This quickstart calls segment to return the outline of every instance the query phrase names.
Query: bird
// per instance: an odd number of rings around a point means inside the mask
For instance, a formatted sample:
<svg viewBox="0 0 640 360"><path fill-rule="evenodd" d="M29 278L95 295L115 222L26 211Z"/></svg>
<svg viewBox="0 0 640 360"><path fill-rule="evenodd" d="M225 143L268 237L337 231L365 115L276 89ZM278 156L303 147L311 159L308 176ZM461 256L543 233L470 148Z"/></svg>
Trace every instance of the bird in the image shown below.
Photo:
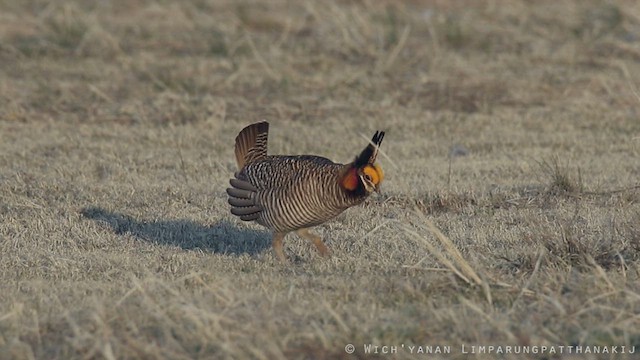
<svg viewBox="0 0 640 360"><path fill-rule="evenodd" d="M379 147L385 135L385 131L376 131L368 145L355 158L352 162L346 164L336 163L324 157L312 155L268 155L267 151L269 128L268 121L262 121L250 125L241 130L235 140L235 154L238 170L230 180L230 187L226 190L231 213L244 221L254 221L272 231L272 248L279 261L287 263L283 248L283 242L286 235L292 231L311 241L321 256L329 256L330 252L319 235L309 232L309 228L322 224L334 218L345 210L363 202L374 192L379 192L384 176L382 168L376 161Z"/></svg>

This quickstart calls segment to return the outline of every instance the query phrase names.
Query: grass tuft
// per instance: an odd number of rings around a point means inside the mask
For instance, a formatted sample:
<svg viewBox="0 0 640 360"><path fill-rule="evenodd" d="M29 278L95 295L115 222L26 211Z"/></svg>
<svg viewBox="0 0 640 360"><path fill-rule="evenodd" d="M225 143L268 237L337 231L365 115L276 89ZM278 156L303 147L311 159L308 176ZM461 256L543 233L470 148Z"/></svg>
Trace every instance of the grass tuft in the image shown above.
<svg viewBox="0 0 640 360"><path fill-rule="evenodd" d="M544 160L538 163L541 172L547 180L547 191L552 194L576 194L584 191L584 187L579 168L574 174L568 165L561 163L558 157L553 157L549 160Z"/></svg>

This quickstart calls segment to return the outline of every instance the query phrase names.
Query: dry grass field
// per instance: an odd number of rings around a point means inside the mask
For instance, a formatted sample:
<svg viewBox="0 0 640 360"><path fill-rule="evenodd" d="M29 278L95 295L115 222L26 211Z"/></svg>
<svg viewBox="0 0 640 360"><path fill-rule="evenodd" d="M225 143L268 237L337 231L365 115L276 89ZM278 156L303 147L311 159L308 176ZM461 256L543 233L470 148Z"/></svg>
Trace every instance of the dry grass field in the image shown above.
<svg viewBox="0 0 640 360"><path fill-rule="evenodd" d="M630 359L640 354L640 4L635 1L302 1L82 1L0 0L0 359L366 359L371 358L428 359L491 358L495 355L463 353L461 346L531 346L637 347L636 354L531 354L533 358ZM270 248L270 235L258 225L239 222L229 212L225 190L235 167L233 140L240 129L263 118L271 122L270 149L271 154L319 154L341 162L351 161L377 129L387 131L380 161L387 174L381 193L317 229L333 252L331 259L320 258L311 244L290 234L284 246L292 264L278 264ZM411 354L410 346L451 346L451 354ZM376 354L366 351L367 345L398 346L395 354ZM354 344L356 353L346 354L345 345Z"/></svg>

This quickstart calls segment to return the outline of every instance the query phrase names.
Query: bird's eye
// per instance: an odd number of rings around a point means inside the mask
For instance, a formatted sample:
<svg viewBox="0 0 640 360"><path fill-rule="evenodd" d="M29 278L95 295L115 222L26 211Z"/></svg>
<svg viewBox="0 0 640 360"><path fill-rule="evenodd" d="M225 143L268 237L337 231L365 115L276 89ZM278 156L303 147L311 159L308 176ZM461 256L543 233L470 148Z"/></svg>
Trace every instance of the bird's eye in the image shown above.
<svg viewBox="0 0 640 360"><path fill-rule="evenodd" d="M364 178L365 178L366 181L371 182L372 180L371 176L369 174L365 174Z"/></svg>

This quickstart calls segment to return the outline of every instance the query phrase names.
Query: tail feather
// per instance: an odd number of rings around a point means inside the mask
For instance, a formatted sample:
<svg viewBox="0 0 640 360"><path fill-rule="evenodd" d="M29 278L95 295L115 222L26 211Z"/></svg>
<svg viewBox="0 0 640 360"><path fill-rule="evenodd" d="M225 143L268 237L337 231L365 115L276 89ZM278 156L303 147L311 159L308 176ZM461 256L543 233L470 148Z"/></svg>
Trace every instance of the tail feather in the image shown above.
<svg viewBox="0 0 640 360"><path fill-rule="evenodd" d="M370 143L361 153L356 159L354 164L357 168L363 166L367 164L372 164L375 162L378 152L379 147L384 137L385 133L384 131L376 131Z"/></svg>
<svg viewBox="0 0 640 360"><path fill-rule="evenodd" d="M258 160L267 156L267 146L269 123L265 121L262 121L248 126L243 129L236 138L235 143L235 155L239 170L249 163Z"/></svg>

